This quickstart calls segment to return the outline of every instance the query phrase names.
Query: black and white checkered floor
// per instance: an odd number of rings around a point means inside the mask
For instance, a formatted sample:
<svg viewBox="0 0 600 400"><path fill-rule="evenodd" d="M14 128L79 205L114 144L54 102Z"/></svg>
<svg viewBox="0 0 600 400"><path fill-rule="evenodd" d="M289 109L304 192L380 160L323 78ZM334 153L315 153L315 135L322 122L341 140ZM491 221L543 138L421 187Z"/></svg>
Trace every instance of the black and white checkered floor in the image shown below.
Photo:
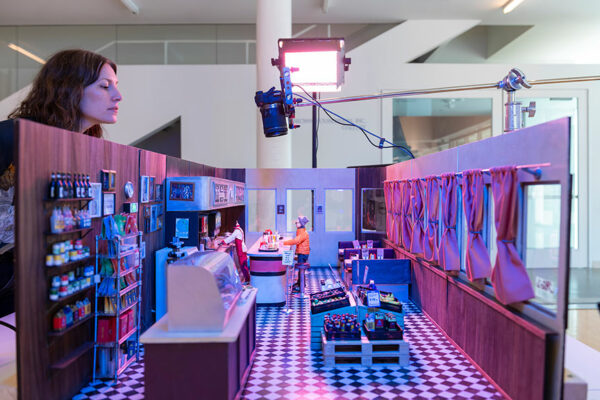
<svg viewBox="0 0 600 400"><path fill-rule="evenodd" d="M308 300L293 299L293 313L287 315L279 307L261 307L257 309L257 352L255 362L242 395L244 399L461 399L503 399L502 395L480 373L446 338L432 322L411 303L405 305L405 339L410 345L410 365L406 367L375 366L369 369L355 368L324 368L321 350L310 350L310 309ZM143 399L143 356L141 362L132 365L113 386L99 385L86 387L74 399ZM319 280L332 277L329 269L313 268L308 276L309 292L319 291Z"/></svg>

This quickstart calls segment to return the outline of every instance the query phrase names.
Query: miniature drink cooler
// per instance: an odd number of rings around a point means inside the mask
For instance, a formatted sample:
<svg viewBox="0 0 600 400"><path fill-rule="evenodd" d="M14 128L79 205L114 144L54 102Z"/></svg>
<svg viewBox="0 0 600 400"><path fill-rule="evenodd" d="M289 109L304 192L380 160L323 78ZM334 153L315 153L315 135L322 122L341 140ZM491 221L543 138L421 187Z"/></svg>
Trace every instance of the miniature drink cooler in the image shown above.
<svg viewBox="0 0 600 400"><path fill-rule="evenodd" d="M167 270L167 289L168 329L175 331L221 331L225 326L242 290L242 286L233 260L228 254L220 252L203 252L196 253L168 265Z"/></svg>

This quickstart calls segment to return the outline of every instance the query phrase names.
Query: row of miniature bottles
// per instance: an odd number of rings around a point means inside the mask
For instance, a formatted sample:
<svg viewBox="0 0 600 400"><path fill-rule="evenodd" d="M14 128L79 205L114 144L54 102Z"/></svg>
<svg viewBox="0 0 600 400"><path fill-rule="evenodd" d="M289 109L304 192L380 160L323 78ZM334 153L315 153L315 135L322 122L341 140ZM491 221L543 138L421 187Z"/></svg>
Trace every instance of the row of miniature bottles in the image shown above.
<svg viewBox="0 0 600 400"><path fill-rule="evenodd" d="M73 212L70 207L64 206L66 207L55 207L50 218L51 232L54 233L60 233L70 231L76 229L91 228L91 218L88 209L80 210L76 210Z"/></svg>
<svg viewBox="0 0 600 400"><path fill-rule="evenodd" d="M82 198L87 198L92 197L90 181L89 175L64 173L60 172L52 172L48 195L49 199Z"/></svg>

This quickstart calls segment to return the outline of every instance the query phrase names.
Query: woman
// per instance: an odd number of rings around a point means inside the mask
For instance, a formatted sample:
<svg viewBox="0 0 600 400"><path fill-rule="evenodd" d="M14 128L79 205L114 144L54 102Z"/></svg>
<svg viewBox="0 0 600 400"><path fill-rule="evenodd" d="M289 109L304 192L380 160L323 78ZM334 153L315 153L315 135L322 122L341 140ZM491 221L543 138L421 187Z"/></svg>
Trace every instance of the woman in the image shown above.
<svg viewBox="0 0 600 400"><path fill-rule="evenodd" d="M76 49L57 52L47 61L38 73L26 98L8 117L13 118L22 118L48 125L101 138L103 133L101 124L106 123L112 124L117 121L118 105L122 97L117 87L116 66L112 61L98 54L84 50ZM12 301L13 258L12 249L14 245L14 211L13 202L15 171L12 150L12 135L3 135L0 139L1 146L0 157L0 239L0 316L10 313L14 307Z"/></svg>
<svg viewBox="0 0 600 400"><path fill-rule="evenodd" d="M61 51L52 56L44 65L32 83L32 88L25 100L7 117L12 118L23 118L44 124L96 137L102 137L102 131L101 124L106 123L111 124L117 121L118 103L123 99L117 87L118 83L116 75L117 67L112 61L98 54L86 50L76 49Z"/></svg>

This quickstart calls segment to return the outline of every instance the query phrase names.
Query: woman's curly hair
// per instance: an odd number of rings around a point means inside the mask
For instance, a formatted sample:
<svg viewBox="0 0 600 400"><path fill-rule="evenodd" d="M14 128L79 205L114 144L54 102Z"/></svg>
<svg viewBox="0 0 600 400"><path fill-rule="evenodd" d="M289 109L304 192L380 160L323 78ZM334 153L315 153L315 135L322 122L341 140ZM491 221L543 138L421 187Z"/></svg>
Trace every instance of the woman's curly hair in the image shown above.
<svg viewBox="0 0 600 400"><path fill-rule="evenodd" d="M107 63L116 73L117 69L115 63L101 55L81 49L73 49L61 51L55 54L46 62L33 81L31 90L23 102L10 114L8 118L23 118L48 125L72 131L79 131L82 116L80 106L84 88L96 81L103 66ZM96 137L102 137L102 129L100 125L96 124L85 131L84 134Z"/></svg>

